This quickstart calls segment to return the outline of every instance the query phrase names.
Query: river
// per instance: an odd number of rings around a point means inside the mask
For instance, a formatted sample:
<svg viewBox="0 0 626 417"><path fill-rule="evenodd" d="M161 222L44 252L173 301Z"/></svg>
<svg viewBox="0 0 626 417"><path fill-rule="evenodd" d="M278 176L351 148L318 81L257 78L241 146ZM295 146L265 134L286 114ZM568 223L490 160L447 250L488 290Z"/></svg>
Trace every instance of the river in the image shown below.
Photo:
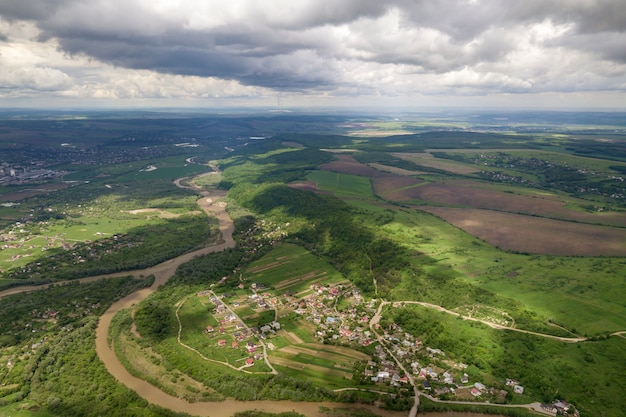
<svg viewBox="0 0 626 417"><path fill-rule="evenodd" d="M408 413L383 410L370 405L322 402L271 401L267 400L247 401L227 400L219 402L201 402L191 403L168 394L146 381L131 375L121 363L107 342L107 336L112 318L119 311L133 306L147 297L174 275L178 266L196 257L234 247L235 243L233 238L234 224L227 212L223 199L226 195L226 191L199 191L202 197L198 201L198 205L210 215L215 216L219 220L220 237L215 244L177 257L146 269L86 278L79 281L86 282L114 276L140 276L155 275L155 280L151 287L139 290L114 303L100 318L96 331L95 345L97 354L110 374L118 381L132 390L149 402L174 411L187 413L195 416L230 417L235 413L250 410L257 410L275 413L294 411L309 417L328 417L327 413L321 412L320 407L343 409L366 409L377 415L384 417L404 417ZM472 413L425 413L429 417L479 417L484 415ZM0 298L15 293L44 289L48 286L20 287L0 292ZM178 180L175 185L183 187Z"/></svg>

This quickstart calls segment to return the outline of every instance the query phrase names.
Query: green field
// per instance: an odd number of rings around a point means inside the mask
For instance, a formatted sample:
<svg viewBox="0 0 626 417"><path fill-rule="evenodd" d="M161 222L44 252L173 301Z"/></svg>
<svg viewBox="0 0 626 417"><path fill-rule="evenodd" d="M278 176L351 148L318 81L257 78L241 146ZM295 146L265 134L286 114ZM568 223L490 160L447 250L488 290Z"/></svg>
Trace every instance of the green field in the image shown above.
<svg viewBox="0 0 626 417"><path fill-rule="evenodd" d="M447 370L463 362L471 379L500 389L506 377L520 380L525 394L507 399L512 404L565 399L581 410L581 417L622 417L626 339L610 333L626 331L625 257L547 256L503 251L436 217L408 205L415 194L373 193L373 183L399 188L410 183L405 175L394 179L393 170L370 178L320 170L337 156L325 149L350 149L356 161L418 171L420 160L401 160L396 152L440 152L454 159L434 158L416 175L438 198L463 187L499 192L480 194L482 205L491 194L511 203L510 196L547 196L578 212L570 221L588 224L626 209L626 189L618 177L626 175L624 134L616 128L546 124L550 129L531 133L515 126L535 126L519 120L503 123L484 118L394 121L340 118L303 125L306 117L210 118L186 115L174 121L138 118L114 121L40 121L31 125L15 121L0 136L13 142L24 136L19 152L2 152L17 165L33 144L51 146L45 162L70 173L65 178L82 184L20 200L18 206L0 207L3 249L0 253L0 285L65 279L149 266L198 247L216 236L216 221L198 210L196 192L175 188L172 179L209 171L204 161L213 161L224 172L200 177L195 184L228 190L228 211L235 219L237 248L193 259L180 267L169 282L133 308L138 333L131 331L130 311L112 326L110 334L117 354L130 371L171 393L192 400L233 398L242 400L353 401L360 395L406 409L413 391L408 385L397 387L363 377L364 360L385 361L376 355L376 337L360 338L380 301L424 301L483 320L506 319L508 325L537 334L495 329L441 312L409 304L384 307L379 333L390 333L386 345L393 350L403 337L424 342L404 359ZM94 351L93 335L99 314L131 288L117 288L113 280L83 288L78 284L0 299L5 327L0 342L0 400L0 415L118 415L126 410L133 415L175 415L156 410L109 375ZM282 328L264 335L273 348L267 352L279 374L271 374L263 360L238 370L249 356L243 340L233 347L236 320L228 321L207 298L195 295L210 288L250 327L278 320ZM363 132L367 137L300 134L270 135L282 131ZM342 285L339 297L327 297L314 285ZM374 172L343 156L351 172ZM444 350L444 361L426 355L425 346ZM248 297L255 292L269 302L265 309ZM547 336L589 338L570 344ZM406 129L414 134L380 138L378 132L398 133ZM341 316L340 328L329 325L324 316ZM457 207L471 207L477 200L452 200ZM472 164L486 173L452 170ZM199 147L176 147L189 136ZM339 388L363 388L382 392L335 391ZM299 304L311 295L321 296L315 304ZM518 208L504 205L490 208L512 213ZM67 140L86 149L58 147ZM348 327L356 338L339 337ZM446 205L434 197L424 205ZM436 125L454 129L426 132ZM314 182L318 192L311 192L305 181ZM262 131L265 140L248 141ZM55 319L46 318L51 309L59 312ZM547 217L555 214L538 211L533 216ZM557 122L571 116L552 114ZM610 116L621 123L624 115ZM42 339L44 348L32 347ZM392 336L395 325L403 330Z"/></svg>
<svg viewBox="0 0 626 417"><path fill-rule="evenodd" d="M343 198L355 197L367 199L373 199L373 193L369 178L353 175L320 170L309 173L306 178L310 181L315 182L318 190L329 192Z"/></svg>
<svg viewBox="0 0 626 417"><path fill-rule="evenodd" d="M625 362L618 360L619 352L626 349L626 339L614 337L602 342L565 343L531 335L520 335L513 332L495 330L480 324L464 321L449 315L419 306L409 306L402 308L387 309L384 314L385 320L392 320L416 336L421 337L424 343L433 346L439 346L446 354L446 358L471 365L466 371L470 376L472 382L477 381L498 386L507 378L517 379L524 387L524 394L513 396L515 404L529 403L535 399L549 401L557 390L558 394L567 398L582 398L588 396L591 402L582 407L585 411L593 413L594 404L601 404L607 415L620 416L620 394L622 387L617 381L626 370ZM588 372L589 367L593 367L594 372Z"/></svg>
<svg viewBox="0 0 626 417"><path fill-rule="evenodd" d="M323 285L343 281L344 277L335 269L323 260L315 256L305 249L299 246L291 244L281 244L274 248L265 256L249 265L244 272L242 278L244 282L255 283L275 287L278 295L289 291L294 294L307 290L312 283L316 282Z"/></svg>
<svg viewBox="0 0 626 417"><path fill-rule="evenodd" d="M604 258L558 257L505 253L428 214L412 211L397 211L395 220L382 228L389 237L412 249L428 255L432 260L426 268L465 284L479 287L516 302L508 305L509 312L513 314L520 304L541 316L561 324L581 335L594 335L626 329L626 309L622 297L626 288L622 273L625 263L622 258ZM394 296L400 299L409 293L417 295L427 292L428 288L409 288L403 284L394 291ZM450 297L441 299L441 304L453 307L461 305L462 300Z"/></svg>

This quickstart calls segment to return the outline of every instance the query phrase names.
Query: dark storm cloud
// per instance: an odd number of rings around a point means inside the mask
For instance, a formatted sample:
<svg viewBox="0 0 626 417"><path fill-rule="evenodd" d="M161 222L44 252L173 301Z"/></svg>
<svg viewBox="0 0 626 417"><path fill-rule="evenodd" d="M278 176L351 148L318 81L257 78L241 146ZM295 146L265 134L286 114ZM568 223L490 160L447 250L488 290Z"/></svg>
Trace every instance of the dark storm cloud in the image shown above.
<svg viewBox="0 0 626 417"><path fill-rule="evenodd" d="M66 4L72 2L72 0L42 0L14 1L8 0L0 2L0 16L9 19L32 20L39 20L44 19L54 13L60 8Z"/></svg>
<svg viewBox="0 0 626 417"><path fill-rule="evenodd" d="M63 50L71 54L83 54L117 66L136 69L147 69L170 74L209 76L237 80L245 84L293 90L309 89L319 85L332 85L334 81L331 73L327 69L333 65L328 63L327 68L320 68L317 53L309 53L316 49L318 41L302 39L295 42L277 31L266 27L252 27L245 21L226 22L211 30L197 30L184 27L184 22L169 19L137 4L130 3L125 9L114 9L103 15L98 8L77 5L70 10L60 10L57 14L42 21L39 26L43 31L41 39L57 38ZM324 13L319 13L306 23L312 24L323 17ZM347 10L343 10L338 19L347 16ZM338 8L334 7L327 9L328 14Z"/></svg>
<svg viewBox="0 0 626 417"><path fill-rule="evenodd" d="M209 1L151 2L144 0L32 0L0 3L0 14L7 19L29 19L37 22L41 41L55 39L62 50L71 55L84 55L119 67L150 70L168 74L192 75L236 80L244 84L293 91L348 85L353 82L346 74L349 69L354 74L362 63L364 73L391 66L410 66L403 73L441 74L472 69L483 73L502 71L501 76L488 75L478 78L485 82L494 79L506 84L511 78L516 90L532 84L538 89L536 80L524 80L526 73L514 74L509 71L521 71L515 60L525 59L540 67L536 53L524 55L520 48L562 48L619 63L626 62L624 43L626 23L626 8L621 0L527 0L521 1L499 0L390 0L302 0L297 2L237 0L226 2ZM521 47L519 41L541 24L546 25L549 36L537 35Z"/></svg>

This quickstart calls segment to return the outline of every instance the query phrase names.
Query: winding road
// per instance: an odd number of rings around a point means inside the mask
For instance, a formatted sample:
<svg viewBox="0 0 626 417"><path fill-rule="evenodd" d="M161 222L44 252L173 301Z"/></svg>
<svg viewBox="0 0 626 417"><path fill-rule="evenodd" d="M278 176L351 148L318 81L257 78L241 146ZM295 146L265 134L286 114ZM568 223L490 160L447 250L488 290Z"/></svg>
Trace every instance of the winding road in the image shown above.
<svg viewBox="0 0 626 417"><path fill-rule="evenodd" d="M234 223L226 211L226 205L223 200L227 193L221 190L205 191L182 184L182 178L174 182L179 187L193 190L202 196L197 202L199 207L218 219L220 233L218 239L210 246L182 255L146 269L97 276L79 279L78 282L90 282L110 277L129 276L140 277L154 274L155 280L151 287L139 290L116 302L100 317L97 329L95 342L97 355L114 378L149 402L165 408L198 416L229 417L238 412L249 410L258 410L275 413L294 411L312 417L327 417L328 414L320 412L320 407L337 408L353 407L366 409L377 415L388 417L406 416L406 413L382 410L375 406L361 405L355 406L342 403L332 403L281 401L245 401L227 400L220 402L202 402L190 403L180 398L169 395L146 381L131 375L119 361L112 348L107 342L107 336L111 321L114 315L121 310L129 308L143 300L156 290L173 276L178 266L196 257L234 247L235 243L233 237ZM497 329L521 332L571 343L584 341L584 338L566 338L548 335L507 327L465 316L437 305L414 301L382 302L370 323L370 328L384 347L384 342L374 329L381 315L383 306L390 304L394 305L417 304L462 317L467 320L478 321ZM438 402L445 402L431 397L419 391L411 374L402 367L401 362L394 358L409 378L415 392L415 403L408 416L416 416L420 394ZM50 285L17 287L0 292L0 298L14 294L44 289ZM539 412L538 403L523 405L515 405L515 407L525 407ZM626 332L617 332L612 335L623 337ZM439 413L427 414L435 416Z"/></svg>
<svg viewBox="0 0 626 417"><path fill-rule="evenodd" d="M107 336L111 320L118 311L131 307L144 299L173 276L178 266L198 256L220 251L236 246L233 237L234 223L226 211L225 206L222 200L227 194L223 191L203 191L187 186L181 185L181 179L174 182L179 187L192 189L202 195L197 204L209 214L215 216L219 220L220 238L213 245L172 259L147 269L119 274L123 276L154 275L156 279L150 288L139 290L113 304L100 318L96 332L96 352L110 374L147 401L165 408L198 416L229 417L235 413L253 409L276 413L294 411L313 417L327 417L327 414L320 412L320 407L337 408L349 406L342 403L329 403L282 401L245 401L227 400L220 402L202 402L190 403L180 398L169 395L146 381L131 375L121 363L107 342ZM404 417L404 413L385 411L373 406L359 405L358 407L367 409L375 414L387 417Z"/></svg>

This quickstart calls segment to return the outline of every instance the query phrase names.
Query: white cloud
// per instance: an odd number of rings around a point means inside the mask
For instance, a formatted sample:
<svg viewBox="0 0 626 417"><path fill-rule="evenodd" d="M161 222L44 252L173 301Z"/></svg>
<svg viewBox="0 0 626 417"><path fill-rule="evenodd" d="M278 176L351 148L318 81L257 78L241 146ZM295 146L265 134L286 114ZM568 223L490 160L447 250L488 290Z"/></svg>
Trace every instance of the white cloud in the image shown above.
<svg viewBox="0 0 626 417"><path fill-rule="evenodd" d="M509 97L522 94L572 94L587 99L600 90L622 95L626 85L626 31L626 12L619 1L565 1L448 0L416 2L409 0L304 0L300 1L276 0L261 2L254 0L60 0L48 2L36 1L0 5L0 95L7 97L32 96L37 90L51 96L81 99L122 100L161 99L165 105L182 100L209 100L228 97L251 101L279 95L299 101L359 96L371 99L385 97L410 101L411 97L468 95L492 97L499 94Z"/></svg>

